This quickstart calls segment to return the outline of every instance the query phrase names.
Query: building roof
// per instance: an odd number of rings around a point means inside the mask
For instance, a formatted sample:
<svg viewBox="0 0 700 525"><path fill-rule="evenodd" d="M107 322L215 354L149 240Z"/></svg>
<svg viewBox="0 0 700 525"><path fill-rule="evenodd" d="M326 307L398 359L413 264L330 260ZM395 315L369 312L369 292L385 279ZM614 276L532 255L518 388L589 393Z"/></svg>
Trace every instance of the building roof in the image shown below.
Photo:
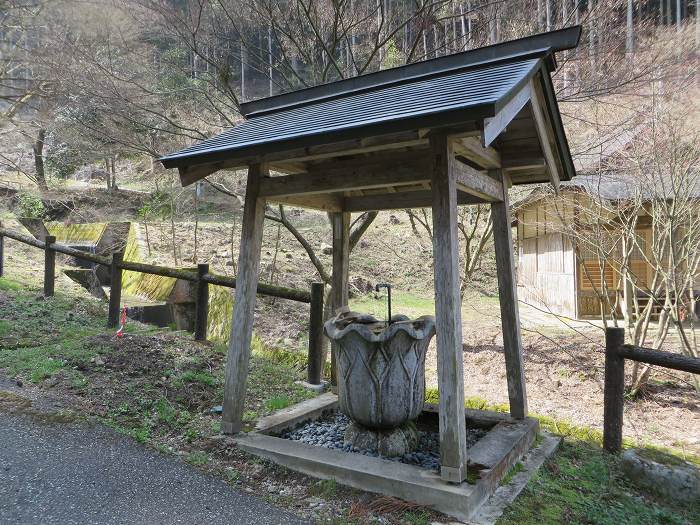
<svg viewBox="0 0 700 525"><path fill-rule="evenodd" d="M377 127L399 121L412 121L411 126L422 127L429 120L434 123L436 118L449 118L457 112L469 110L471 115L492 116L510 99L509 95L525 82L531 78L540 65L538 57L513 62L484 66L441 76L424 78L413 82L384 86L375 89L337 98L322 99L312 104L285 108L255 116L216 136L161 159L168 168L167 163L178 159L198 157L218 152L232 152L283 142L291 139L331 134L356 128Z"/></svg>
<svg viewBox="0 0 700 525"><path fill-rule="evenodd" d="M179 168L181 175L194 167L201 167L194 176L187 176L187 184L218 169L245 165L274 153L277 160L288 158L278 153L349 140L414 130L446 127L480 129L487 120L495 117L515 99L535 76L544 100L543 107L560 176L564 180L570 179L575 173L549 74L555 67L553 52L576 47L582 28L573 27L482 48L246 103L241 106L247 120L220 134L159 159L166 168ZM526 107L519 117L530 122L533 118ZM538 149L537 142L531 148Z"/></svg>
<svg viewBox="0 0 700 525"><path fill-rule="evenodd" d="M660 184L651 187L648 180L641 180L637 177L629 175L616 171L609 171L595 174L578 174L574 180L561 183L560 190L565 191L575 191L584 192L597 198L607 201L624 201L641 198L645 201L659 200L665 198L674 198L670 180L667 188ZM555 197L555 193L545 186L540 186L535 188L523 198L514 203L514 207L520 209L534 204L545 198ZM700 199L700 179L692 177L682 195L695 199Z"/></svg>

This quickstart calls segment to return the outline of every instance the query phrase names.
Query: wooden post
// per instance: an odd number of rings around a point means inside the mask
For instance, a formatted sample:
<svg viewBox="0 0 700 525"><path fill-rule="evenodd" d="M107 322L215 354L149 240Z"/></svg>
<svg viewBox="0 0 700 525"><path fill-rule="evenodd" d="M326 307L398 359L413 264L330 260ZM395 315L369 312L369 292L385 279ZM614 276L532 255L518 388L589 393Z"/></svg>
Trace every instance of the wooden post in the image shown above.
<svg viewBox="0 0 700 525"><path fill-rule="evenodd" d="M56 243L56 236L47 235L45 238L45 256L44 279L44 297L50 297L54 295L55 283L55 267L56 251L50 246Z"/></svg>
<svg viewBox="0 0 700 525"><path fill-rule="evenodd" d="M253 164L249 166L246 190L235 292L235 298L226 366L222 426L222 433L233 434L241 431L249 363L257 283L259 275L259 266L262 241L265 206L265 200L259 197L260 178L270 175L266 164Z"/></svg>
<svg viewBox="0 0 700 525"><path fill-rule="evenodd" d="M445 134L430 137L432 161L431 183L432 189L433 242L438 373L441 476L443 480L460 484L467 476L466 426L464 408L464 388L461 310L457 230L457 193L454 172L451 167L455 157Z"/></svg>
<svg viewBox="0 0 700 525"><path fill-rule="evenodd" d="M605 332L605 365L604 388L604 430L603 445L605 450L614 453L620 452L622 447L622 436L624 401L624 359L619 352L624 342L625 333L624 328L608 327Z"/></svg>
<svg viewBox="0 0 700 525"><path fill-rule="evenodd" d="M208 313L209 291L207 282L203 280L203 276L209 272L209 264L198 264L197 269L198 279L196 283L196 302L195 325L195 331L194 336L195 340L201 341L206 340L207 335Z"/></svg>
<svg viewBox="0 0 700 525"><path fill-rule="evenodd" d="M108 328L116 328L119 324L121 300L122 282L122 269L119 265L123 262L124 251L112 253L112 260L110 266L110 291L108 313Z"/></svg>
<svg viewBox="0 0 700 525"><path fill-rule="evenodd" d="M348 291L349 269L349 253L350 213L344 212L330 214L332 229L332 247L333 251L332 258L333 269L332 278L332 294L331 299L332 313L334 313L340 308L348 305L349 299ZM336 368L336 352L335 345L332 341L331 346L331 384L333 388L337 385Z"/></svg>
<svg viewBox="0 0 700 525"><path fill-rule="evenodd" d="M525 381L522 359L522 346L514 260L508 192L509 180L500 170L492 170L490 174L503 181L503 201L491 204L491 210L499 292L499 298L508 390L511 416L517 419L521 419L527 416L528 411Z"/></svg>
<svg viewBox="0 0 700 525"><path fill-rule="evenodd" d="M323 306L324 284L316 282L311 284L310 321L308 355L308 375L307 379L309 383L314 385L321 384L321 381L324 363L322 362L323 352Z"/></svg>

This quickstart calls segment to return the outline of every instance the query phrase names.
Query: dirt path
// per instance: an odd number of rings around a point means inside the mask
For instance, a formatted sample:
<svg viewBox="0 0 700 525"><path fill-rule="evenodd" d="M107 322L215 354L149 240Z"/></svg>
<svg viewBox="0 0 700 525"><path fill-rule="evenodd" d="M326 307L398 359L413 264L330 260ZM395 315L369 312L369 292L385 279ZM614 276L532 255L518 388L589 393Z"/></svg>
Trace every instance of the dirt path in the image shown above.
<svg viewBox="0 0 700 525"><path fill-rule="evenodd" d="M603 414L603 373L604 369L603 332L599 327L578 322L572 329L552 323L546 326L524 321L523 330L524 362L529 406L531 413L549 416L581 426L602 430ZM624 435L641 443L679 448L694 454L700 454L700 399L690 384L688 374L659 369L646 392L641 397L625 402ZM478 314L465 307L463 329L465 396L482 398L491 403L508 403L503 346L497 307L480 304ZM435 349L433 344L425 367L429 386L437 386ZM523 310L527 321L527 306ZM630 373L631 365L625 370Z"/></svg>

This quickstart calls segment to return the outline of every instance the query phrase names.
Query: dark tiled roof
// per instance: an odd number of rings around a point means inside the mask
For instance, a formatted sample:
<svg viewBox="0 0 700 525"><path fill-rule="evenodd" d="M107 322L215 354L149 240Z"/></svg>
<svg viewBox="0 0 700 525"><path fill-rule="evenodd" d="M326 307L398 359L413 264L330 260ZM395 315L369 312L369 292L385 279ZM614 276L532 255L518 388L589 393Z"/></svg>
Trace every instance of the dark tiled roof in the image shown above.
<svg viewBox="0 0 700 525"><path fill-rule="evenodd" d="M482 117L492 115L500 104L507 102L509 95L531 77L540 65L540 58L531 58L523 60L481 67L402 84L385 86L374 90L345 96L255 116L216 136L161 159L165 162L182 158L201 156L217 152L242 150L247 148L293 139L337 132L345 130L417 118L424 116L467 110Z"/></svg>

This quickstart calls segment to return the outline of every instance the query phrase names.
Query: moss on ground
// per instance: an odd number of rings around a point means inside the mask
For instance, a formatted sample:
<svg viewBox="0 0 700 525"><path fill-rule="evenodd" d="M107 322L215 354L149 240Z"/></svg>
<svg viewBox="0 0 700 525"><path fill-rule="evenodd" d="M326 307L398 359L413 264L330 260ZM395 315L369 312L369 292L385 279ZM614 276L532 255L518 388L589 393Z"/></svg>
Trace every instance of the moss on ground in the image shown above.
<svg viewBox="0 0 700 525"><path fill-rule="evenodd" d="M683 459L666 451L650 447L638 449L638 455L643 458L664 465L673 467L686 465L686 460ZM692 458L688 458L692 463Z"/></svg>
<svg viewBox="0 0 700 525"><path fill-rule="evenodd" d="M548 460L498 522L499 525L557 525L562 523L611 525L630 524L647 525L700 523L700 505L675 506L629 484L621 474L618 457L604 452L597 444L567 436L562 443L556 455Z"/></svg>
<svg viewBox="0 0 700 525"><path fill-rule="evenodd" d="M0 365L10 376L21 376L35 383L51 377L61 371L79 386L83 380L80 370L103 350L86 339L95 332L93 326L100 324L100 329L104 330L105 308L99 303L70 297L60 294L45 300L36 289L21 289L18 283L0 278L0 318Z"/></svg>
<svg viewBox="0 0 700 525"><path fill-rule="evenodd" d="M621 525L700 524L700 504L680 506L663 500L654 495L626 482L621 470L618 456L607 453L602 448L602 432L549 417L530 414L539 420L541 428L562 437L563 441L555 455L547 461L499 521L497 525L543 525L576 524ZM683 460L699 464L700 459L678 450L662 449L655 447L640 447L651 458L666 458L667 462ZM507 412L508 405L493 405L483 398L473 397L466 400L466 408ZM426 389L426 400L431 403L439 403L439 395L436 389ZM514 468L505 477L503 483L507 483L518 471ZM626 447L639 445L629 440L625 440Z"/></svg>

